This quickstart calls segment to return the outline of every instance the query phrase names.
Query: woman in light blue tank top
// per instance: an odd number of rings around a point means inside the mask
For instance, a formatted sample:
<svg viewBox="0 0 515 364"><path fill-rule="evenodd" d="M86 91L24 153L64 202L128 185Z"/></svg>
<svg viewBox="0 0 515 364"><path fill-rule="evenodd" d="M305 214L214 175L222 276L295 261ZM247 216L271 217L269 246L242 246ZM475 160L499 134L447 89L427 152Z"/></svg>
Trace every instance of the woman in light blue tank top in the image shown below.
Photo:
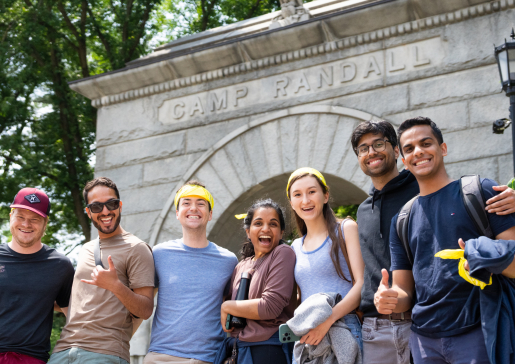
<svg viewBox="0 0 515 364"><path fill-rule="evenodd" d="M359 305L361 298L361 289L363 284L364 264L361 253L357 225L352 219L346 219L339 224L329 204L329 189L322 174L313 168L301 168L291 174L287 187L287 193L297 225L297 231L302 237L294 241L292 245L296 255L295 277L300 293L300 297L302 302L313 294L335 292L340 293L343 298L338 304L333 307L333 313L326 321L310 331L299 340L312 345L317 345L327 333L333 323L342 318L355 336L359 346L362 351L361 328L360 322L354 311ZM350 272L340 246L340 240L338 228L341 228L342 236L348 255L355 282L353 286Z"/></svg>

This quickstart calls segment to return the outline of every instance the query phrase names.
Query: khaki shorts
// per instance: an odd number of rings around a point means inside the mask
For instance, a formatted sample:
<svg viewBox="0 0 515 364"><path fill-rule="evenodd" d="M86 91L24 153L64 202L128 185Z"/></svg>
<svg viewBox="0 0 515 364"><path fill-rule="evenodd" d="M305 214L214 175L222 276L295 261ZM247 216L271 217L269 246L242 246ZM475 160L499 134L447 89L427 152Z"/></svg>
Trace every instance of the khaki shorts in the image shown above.
<svg viewBox="0 0 515 364"><path fill-rule="evenodd" d="M195 359L185 358L178 357L165 354L150 352L145 356L143 364L166 364L170 363L179 364L212 364L212 363Z"/></svg>

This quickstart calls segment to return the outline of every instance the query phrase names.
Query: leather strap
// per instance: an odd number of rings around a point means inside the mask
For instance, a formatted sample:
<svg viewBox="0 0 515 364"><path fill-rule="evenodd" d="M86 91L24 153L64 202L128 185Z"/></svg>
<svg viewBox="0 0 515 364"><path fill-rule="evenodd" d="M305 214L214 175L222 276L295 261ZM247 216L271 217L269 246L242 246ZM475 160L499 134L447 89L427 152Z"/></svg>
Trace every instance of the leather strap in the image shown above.
<svg viewBox="0 0 515 364"><path fill-rule="evenodd" d="M100 242L99 238L97 238L94 243L93 246L94 254L95 266L100 266L105 269L105 268L102 263L101 257L101 253Z"/></svg>
<svg viewBox="0 0 515 364"><path fill-rule="evenodd" d="M379 319L387 319L393 321L397 321L410 320L411 318L411 312L409 311L401 313L393 313L389 315L383 314L376 317Z"/></svg>

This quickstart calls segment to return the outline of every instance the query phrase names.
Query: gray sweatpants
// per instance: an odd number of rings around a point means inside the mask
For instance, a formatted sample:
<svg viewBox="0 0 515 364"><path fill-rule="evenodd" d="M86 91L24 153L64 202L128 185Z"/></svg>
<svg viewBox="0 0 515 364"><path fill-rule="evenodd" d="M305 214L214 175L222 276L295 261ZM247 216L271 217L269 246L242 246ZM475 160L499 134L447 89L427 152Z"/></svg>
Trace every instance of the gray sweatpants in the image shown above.
<svg viewBox="0 0 515 364"><path fill-rule="evenodd" d="M411 331L410 329L412 322L411 320L395 321L391 321L386 319L368 318L364 318L364 322L362 328L363 352L363 363L370 364L410 364L410 359L409 340Z"/></svg>

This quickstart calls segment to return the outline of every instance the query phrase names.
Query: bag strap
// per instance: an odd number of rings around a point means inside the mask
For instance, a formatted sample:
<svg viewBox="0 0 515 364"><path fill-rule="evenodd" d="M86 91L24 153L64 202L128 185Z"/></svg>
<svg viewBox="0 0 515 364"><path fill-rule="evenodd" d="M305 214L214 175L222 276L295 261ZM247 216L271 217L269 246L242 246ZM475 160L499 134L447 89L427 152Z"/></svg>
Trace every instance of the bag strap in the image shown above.
<svg viewBox="0 0 515 364"><path fill-rule="evenodd" d="M95 266L100 266L105 269L105 268L103 265L101 258L101 254L100 241L98 237L93 244L94 258L95 262Z"/></svg>
<svg viewBox="0 0 515 364"><path fill-rule="evenodd" d="M486 210L485 211L486 203L481 186L480 175L466 175L461 177L460 182L460 191L465 208L468 214L474 223L475 226L480 235L491 238L495 238L489 222Z"/></svg>
<svg viewBox="0 0 515 364"><path fill-rule="evenodd" d="M349 258L345 242L342 231L345 221L349 220L351 219L347 218L343 220L341 224L338 224L339 245L346 262L351 278L352 285L354 286L355 282L354 276L352 271L352 267L351 267Z"/></svg>
<svg viewBox="0 0 515 364"><path fill-rule="evenodd" d="M413 256L411 250L409 246L408 229L409 225L409 218L412 206L414 202L418 199L419 195L417 195L407 202L401 209L398 214L396 225L397 232L398 236L402 243L406 253L409 261L412 266L413 264Z"/></svg>

